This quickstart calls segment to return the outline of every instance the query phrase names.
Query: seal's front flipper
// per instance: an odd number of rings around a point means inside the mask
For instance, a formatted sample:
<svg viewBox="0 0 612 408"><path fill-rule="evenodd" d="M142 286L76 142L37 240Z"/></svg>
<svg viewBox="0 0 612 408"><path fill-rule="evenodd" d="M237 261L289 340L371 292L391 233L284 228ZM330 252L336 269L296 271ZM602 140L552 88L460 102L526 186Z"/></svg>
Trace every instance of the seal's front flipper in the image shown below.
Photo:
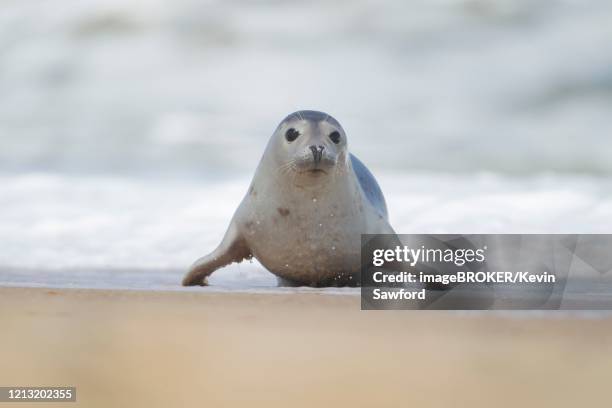
<svg viewBox="0 0 612 408"><path fill-rule="evenodd" d="M220 245L212 253L197 260L192 266L182 282L183 286L194 286L198 285L203 286L207 286L206 278L216 270L232 263L241 261L252 256L249 249L243 239L238 233L234 223L232 223Z"/></svg>

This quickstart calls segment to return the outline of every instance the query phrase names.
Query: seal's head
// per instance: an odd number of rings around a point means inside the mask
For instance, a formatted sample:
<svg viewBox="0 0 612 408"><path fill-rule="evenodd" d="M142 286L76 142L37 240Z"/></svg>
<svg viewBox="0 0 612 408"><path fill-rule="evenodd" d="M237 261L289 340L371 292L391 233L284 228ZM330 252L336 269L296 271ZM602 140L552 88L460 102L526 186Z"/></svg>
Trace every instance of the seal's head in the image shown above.
<svg viewBox="0 0 612 408"><path fill-rule="evenodd" d="M326 113L315 111L304 110L290 114L280 123L271 139L270 144L274 146L276 166L281 174L291 174L293 178L297 176L312 177L322 177L333 174L346 168L348 155L346 135L339 122Z"/></svg>

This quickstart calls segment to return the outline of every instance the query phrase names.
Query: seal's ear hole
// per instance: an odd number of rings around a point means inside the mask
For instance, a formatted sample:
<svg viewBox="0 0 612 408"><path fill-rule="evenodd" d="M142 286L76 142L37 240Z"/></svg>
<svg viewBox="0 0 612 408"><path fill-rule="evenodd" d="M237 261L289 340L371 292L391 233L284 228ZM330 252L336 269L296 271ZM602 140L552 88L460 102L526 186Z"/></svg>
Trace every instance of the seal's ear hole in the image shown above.
<svg viewBox="0 0 612 408"><path fill-rule="evenodd" d="M300 135L299 131L293 128L291 128L287 130L285 134L285 137L288 142L292 142L296 140Z"/></svg>
<svg viewBox="0 0 612 408"><path fill-rule="evenodd" d="M337 131L333 131L329 136L330 140L335 144L336 144L340 143L341 137L340 133Z"/></svg>

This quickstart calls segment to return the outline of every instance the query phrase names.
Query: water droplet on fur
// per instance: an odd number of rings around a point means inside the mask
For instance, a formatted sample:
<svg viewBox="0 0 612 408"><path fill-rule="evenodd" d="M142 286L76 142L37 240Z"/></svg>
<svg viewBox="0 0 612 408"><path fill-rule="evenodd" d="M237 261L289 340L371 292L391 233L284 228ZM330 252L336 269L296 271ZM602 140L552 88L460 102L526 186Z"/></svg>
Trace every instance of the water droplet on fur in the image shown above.
<svg viewBox="0 0 612 408"><path fill-rule="evenodd" d="M324 225L321 223L320 222L319 227L322 227Z"/></svg>
<svg viewBox="0 0 612 408"><path fill-rule="evenodd" d="M317 198L313 198L312 200L315 204L317 202Z"/></svg>
<svg viewBox="0 0 612 408"><path fill-rule="evenodd" d="M333 246L330 248L334 251L337 249L335 248L337 247Z"/></svg>

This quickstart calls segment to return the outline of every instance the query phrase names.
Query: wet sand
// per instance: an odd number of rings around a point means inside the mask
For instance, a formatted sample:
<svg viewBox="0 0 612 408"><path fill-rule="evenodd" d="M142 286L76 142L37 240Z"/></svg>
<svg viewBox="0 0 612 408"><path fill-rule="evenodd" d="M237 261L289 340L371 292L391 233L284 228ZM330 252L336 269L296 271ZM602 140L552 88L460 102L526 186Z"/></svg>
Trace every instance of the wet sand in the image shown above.
<svg viewBox="0 0 612 408"><path fill-rule="evenodd" d="M258 407L375 406L564 407L610 403L609 380L612 369L612 317L587 318L554 312L531 315L523 313L398 312L360 311L358 297L315 294L258 294L194 292L160 292L0 288L0 385L39 386L77 386L77 403L64 404L73 407L125 407L250 406ZM37 403L31 406L63 406Z"/></svg>

